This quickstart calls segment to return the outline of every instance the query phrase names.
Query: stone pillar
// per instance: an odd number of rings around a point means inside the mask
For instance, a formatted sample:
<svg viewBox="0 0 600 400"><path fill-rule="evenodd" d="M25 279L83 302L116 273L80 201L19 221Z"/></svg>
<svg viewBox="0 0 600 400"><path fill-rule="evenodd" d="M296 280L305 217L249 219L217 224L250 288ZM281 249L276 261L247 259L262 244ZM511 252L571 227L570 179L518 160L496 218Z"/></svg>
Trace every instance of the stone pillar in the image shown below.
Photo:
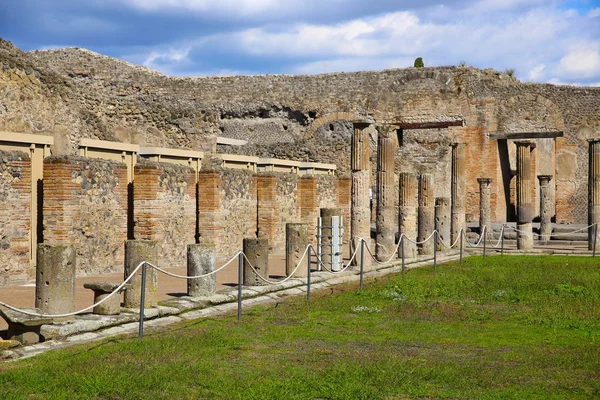
<svg viewBox="0 0 600 400"><path fill-rule="evenodd" d="M221 182L220 172L202 170L199 172L198 185L197 207L198 211L198 242L204 244L211 244L219 246L219 238L222 227L221 196L220 190Z"/></svg>
<svg viewBox="0 0 600 400"><path fill-rule="evenodd" d="M352 250L356 249L359 243L359 238L365 239L368 245L370 241L371 220L370 201L369 192L370 186L370 160L371 150L369 144L369 135L367 130L371 124L365 123L354 123L354 131L352 136L351 149L352 198L351 213L351 226ZM365 253L364 260L366 265L370 265L370 256ZM361 258L360 249L355 259L357 263Z"/></svg>
<svg viewBox="0 0 600 400"><path fill-rule="evenodd" d="M216 246L211 244L195 244L187 246L187 276L193 276L204 275L215 271L216 267ZM187 292L189 296L196 297L213 295L216 291L216 273L202 278L187 279Z"/></svg>
<svg viewBox="0 0 600 400"><path fill-rule="evenodd" d="M341 211L343 218L343 224L344 228L343 237L343 243L347 245L350 241L351 230L350 226L351 216L351 195L352 179L348 177L338 177L336 185L336 205Z"/></svg>
<svg viewBox="0 0 600 400"><path fill-rule="evenodd" d="M301 223L286 223L286 276L290 276L300 261L309 243L308 238L308 225ZM296 277L307 277L307 257L305 257L304 261L296 271L294 275Z"/></svg>
<svg viewBox="0 0 600 400"><path fill-rule="evenodd" d="M76 269L76 252L73 246L38 244L37 251L36 283L35 300L35 307L48 314L59 314L74 312L75 283Z"/></svg>
<svg viewBox="0 0 600 400"><path fill-rule="evenodd" d="M394 179L396 142L393 136L395 133L395 127L391 126L379 126L377 129L379 134L378 139L377 168L377 202L376 225L376 256L379 261L387 261L392 254L395 247L395 235L397 212L395 205L395 190Z"/></svg>
<svg viewBox="0 0 600 400"><path fill-rule="evenodd" d="M461 229L466 230L466 176L465 143L452 143L452 149L451 172L451 242L454 243L458 237Z"/></svg>
<svg viewBox="0 0 600 400"><path fill-rule="evenodd" d="M552 186L551 188L550 182L552 178L552 175L538 175L538 177L540 188L540 239L545 242L550 240L552 232L552 226L551 219L553 215Z"/></svg>
<svg viewBox="0 0 600 400"><path fill-rule="evenodd" d="M533 213L532 190L531 173L532 169L530 149L531 145L531 141L527 140L515 141L517 148L517 230L517 247L521 250L529 250L533 248L533 240L532 225Z"/></svg>
<svg viewBox="0 0 600 400"><path fill-rule="evenodd" d="M257 236L260 238L266 238L271 246L270 250L276 245L277 223L279 216L279 208L277 202L277 189L278 177L271 173L262 173L257 175Z"/></svg>
<svg viewBox="0 0 600 400"><path fill-rule="evenodd" d="M415 174L407 172L402 172L399 176L399 234L403 234L411 240L416 241L417 235L417 212L416 214L417 180ZM417 254L417 249L415 244L408 240L404 240L404 249L406 258L414 258ZM401 256L401 249L399 249L399 256Z"/></svg>
<svg viewBox="0 0 600 400"><path fill-rule="evenodd" d="M244 259L243 266L243 285L256 286L266 285L268 284L258 277L257 273L261 275L264 278L269 279L268 264L268 240L264 238L243 238L243 250L248 260ZM248 264L249 260L254 269Z"/></svg>
<svg viewBox="0 0 600 400"><path fill-rule="evenodd" d="M332 216L341 216L341 210L338 208L321 208L320 211L321 219L323 228L321 232L322 236L321 240L322 254L322 261L325 265L327 269L332 270L330 269L338 270L332 264L333 259L332 256L332 238L330 237L332 234Z"/></svg>
<svg viewBox="0 0 600 400"><path fill-rule="evenodd" d="M449 247L451 243L450 240L450 199L447 197L440 197L435 199L435 228L438 232L438 242L443 243L447 247Z"/></svg>
<svg viewBox="0 0 600 400"><path fill-rule="evenodd" d="M319 208L317 196L317 180L315 176L311 175L304 175L298 181L299 202L301 222L308 225L308 239L311 244L316 247L317 243L317 225L319 214Z"/></svg>
<svg viewBox="0 0 600 400"><path fill-rule="evenodd" d="M124 277L127 278L142 261L146 261L156 265L158 258L158 247L156 241L146 240L129 240L125 242L125 256ZM129 282L129 285L124 295L124 307L129 308L139 308L141 303L141 297L142 270L141 268ZM145 303L145 307L153 307L157 305L157 271L151 267L147 267L146 280Z"/></svg>
<svg viewBox="0 0 600 400"><path fill-rule="evenodd" d="M428 238L434 230L435 226L435 214L434 185L434 176L431 174L423 174L419 176L418 197L418 233L417 240L420 242ZM433 254L434 244L433 238L431 238L424 243L418 245L419 254L428 255Z"/></svg>
<svg viewBox="0 0 600 400"><path fill-rule="evenodd" d="M591 139L588 139L589 146L588 185L588 225L596 224L600 224L600 138L595 138ZM600 243L600 226L597 231L594 226L593 226L588 229L588 246L590 250L593 250L594 242L594 235L596 231L599 234L595 241L597 241L596 245L598 250Z"/></svg>
<svg viewBox="0 0 600 400"><path fill-rule="evenodd" d="M490 185L493 179L489 178L478 178L480 197L480 209L479 224L480 234L483 234L484 227L487 227L488 232L491 228L491 189Z"/></svg>

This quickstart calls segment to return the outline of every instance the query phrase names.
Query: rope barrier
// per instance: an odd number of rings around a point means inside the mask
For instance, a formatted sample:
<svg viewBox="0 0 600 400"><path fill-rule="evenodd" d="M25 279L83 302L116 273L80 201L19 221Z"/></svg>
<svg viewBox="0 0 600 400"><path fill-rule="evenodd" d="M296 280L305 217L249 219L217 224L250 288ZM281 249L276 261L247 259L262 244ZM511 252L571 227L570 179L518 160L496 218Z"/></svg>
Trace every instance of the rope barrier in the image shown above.
<svg viewBox="0 0 600 400"><path fill-rule="evenodd" d="M404 235L403 232L400 236L400 239L394 250L391 254L390 258L386 261L381 262L377 260L377 259L368 246L366 241L362 238L358 238L361 240L365 241L365 246L367 250L371 257L376 263L381 265L389 263L392 259L397 258L397 256L396 255L401 244L402 239Z"/></svg>
<svg viewBox="0 0 600 400"><path fill-rule="evenodd" d="M104 298L96 303L90 306L80 310L74 312L62 314L50 314L38 313L32 312L14 307L0 301L0 305L17 312L27 315L38 317L59 318L73 316L78 314L89 310L103 303L116 293L120 291L134 276L143 265L146 261L142 261L131 273L114 291L109 294Z"/></svg>
<svg viewBox="0 0 600 400"><path fill-rule="evenodd" d="M312 246L309 244L306 248L301 258L294 269L289 276L281 280L277 281L272 281L260 275L256 268L252 264L245 254L246 253L240 252L237 254L241 253L248 264L255 273L257 277L266 283L271 284L276 284L283 283L287 281L292 278L302 263L307 253Z"/></svg>
<svg viewBox="0 0 600 400"><path fill-rule="evenodd" d="M427 238L422 241L414 241L410 239L407 236L407 240L413 243L418 245L419 244L423 244L430 240L437 231L435 229Z"/></svg>
<svg viewBox="0 0 600 400"><path fill-rule="evenodd" d="M233 256L229 261L219 268L211 272L205 274L194 276L187 276L175 274L167 271L159 267L154 265L151 263L147 262L147 264L156 270L164 274L175 278L186 279L195 279L207 277L216 273L222 270L237 258L241 251Z"/></svg>
<svg viewBox="0 0 600 400"><path fill-rule="evenodd" d="M468 240L463 230L464 239L467 245L467 247L476 248L480 245L485 235L486 227L485 225L482 232L482 233L479 238L479 239L475 245L471 244Z"/></svg>
<svg viewBox="0 0 600 400"><path fill-rule="evenodd" d="M454 242L449 246L445 245L442 241L439 241L440 245L446 248L447 249L453 249L457 244L460 239L460 238L463 233L463 228L461 227L459 231L459 236L458 234Z"/></svg>

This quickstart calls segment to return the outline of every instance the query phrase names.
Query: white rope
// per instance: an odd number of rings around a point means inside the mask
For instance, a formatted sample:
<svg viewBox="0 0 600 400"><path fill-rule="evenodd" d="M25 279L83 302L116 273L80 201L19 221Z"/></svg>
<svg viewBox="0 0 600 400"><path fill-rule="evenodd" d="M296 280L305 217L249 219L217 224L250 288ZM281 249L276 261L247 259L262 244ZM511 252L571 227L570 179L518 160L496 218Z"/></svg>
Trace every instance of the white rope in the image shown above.
<svg viewBox="0 0 600 400"><path fill-rule="evenodd" d="M215 274L223 269L236 259L241 252L237 252L229 261L219 268L211 272L205 274L194 276L187 276L175 274L167 271L163 269L148 262L147 264L156 270L162 273L175 278L186 279L195 279L207 277L211 275Z"/></svg>
<svg viewBox="0 0 600 400"><path fill-rule="evenodd" d="M444 247L448 249L450 249L454 248L460 239L462 234L463 234L463 228L461 227L459 231L459 236L458 234L454 242L449 246L445 245L442 240L438 242Z"/></svg>
<svg viewBox="0 0 600 400"><path fill-rule="evenodd" d="M259 273L244 253L242 251L241 253L248 264L260 280L264 281L265 283L272 284L278 284L283 283L287 281L292 278L298 269L301 265L308 251L308 250L313 247L309 244L306 248L301 258L297 264L295 268L290 274L289 276L284 279L277 281L272 281L260 275Z"/></svg>
<svg viewBox="0 0 600 400"><path fill-rule="evenodd" d="M62 314L49 314L37 313L24 310L11 306L5 303L0 301L0 305L17 312L27 315L36 317L59 318L73 316L80 313L87 311L103 303L116 293L120 291L134 276L137 272L143 265L146 261L142 261L130 274L116 289L101 300L94 304L90 306L80 310L74 312Z"/></svg>
<svg viewBox="0 0 600 400"><path fill-rule="evenodd" d="M313 247L313 252L317 258L318 262L325 271L331 274L337 274L341 273L345 271L351 266L351 262L349 262L345 267L344 265L340 271L335 271L331 270L326 267L324 262L321 259ZM358 249L361 246L358 246L353 256L350 261L352 261L352 260L356 254ZM362 237L358 239L362 240Z"/></svg>
<svg viewBox="0 0 600 400"><path fill-rule="evenodd" d="M497 248L500 246L502 239L504 235L504 232L505 226L506 225L502 224L500 234L497 243L492 247Z"/></svg>
<svg viewBox="0 0 600 400"><path fill-rule="evenodd" d="M423 244L430 240L437 231L435 229L427 238L422 241L414 241L410 239L407 236L407 240L413 243L418 245L419 244Z"/></svg>
<svg viewBox="0 0 600 400"><path fill-rule="evenodd" d="M469 242L463 230L463 235L465 235L465 241L468 247L475 248L477 248L481 243L485 235L486 228L485 224L484 227L477 243L475 244L474 245Z"/></svg>
<svg viewBox="0 0 600 400"><path fill-rule="evenodd" d="M567 236L571 234L580 232L588 230L590 228L595 226L597 224L592 224L588 226L574 231L568 232L558 233L554 234L552 233L549 235L545 235L543 236L558 237L563 236Z"/></svg>
<svg viewBox="0 0 600 400"><path fill-rule="evenodd" d="M351 265L358 252L358 250L360 246L357 246L354 250L354 252L351 257L347 264L347 265Z"/></svg>
<svg viewBox="0 0 600 400"><path fill-rule="evenodd" d="M397 253L400 246L402 242L402 238L404 234L401 234L400 239L398 243L395 248L394 252L392 253L391 254L390 258L386 261L380 262L382 261L378 261L374 254L373 254L371 250L365 242L365 246L372 259L378 264L383 265L389 263L392 259L397 258ZM361 240L363 240L364 241L365 240L361 238Z"/></svg>

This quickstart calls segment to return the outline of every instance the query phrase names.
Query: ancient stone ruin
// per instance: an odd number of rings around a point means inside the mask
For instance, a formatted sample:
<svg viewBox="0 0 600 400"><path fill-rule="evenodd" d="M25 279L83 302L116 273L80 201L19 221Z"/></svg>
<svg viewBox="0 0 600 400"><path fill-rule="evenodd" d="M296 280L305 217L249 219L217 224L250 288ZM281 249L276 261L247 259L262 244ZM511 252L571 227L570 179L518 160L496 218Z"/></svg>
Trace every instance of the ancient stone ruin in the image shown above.
<svg viewBox="0 0 600 400"><path fill-rule="evenodd" d="M244 239L258 261L267 253L301 252L299 243L316 243L317 221L323 208L338 210L345 222L344 242L357 247L361 239L374 239L376 259L383 261L393 255L397 232L422 240L437 228L441 243L453 244L467 223L478 223L480 231L498 222L517 222L519 248L528 249L533 243L532 222L542 222L542 238L547 241L553 223L598 223L600 164L600 89L523 83L503 73L466 67L415 68L306 76L258 76L175 78L82 49L47 50L26 53L0 39L0 265L3 269L0 286L34 281L39 245L74 248L77 275L124 271L127 240L148 240L156 244L156 263L165 266L185 266L188 259L225 259L241 250ZM412 246L407 242L405 250L409 256L432 253L431 244ZM190 282L191 291L203 292L207 288ZM286 244L286 228L298 238ZM187 247L200 244L208 245L211 251ZM193 271L204 271L199 263Z"/></svg>

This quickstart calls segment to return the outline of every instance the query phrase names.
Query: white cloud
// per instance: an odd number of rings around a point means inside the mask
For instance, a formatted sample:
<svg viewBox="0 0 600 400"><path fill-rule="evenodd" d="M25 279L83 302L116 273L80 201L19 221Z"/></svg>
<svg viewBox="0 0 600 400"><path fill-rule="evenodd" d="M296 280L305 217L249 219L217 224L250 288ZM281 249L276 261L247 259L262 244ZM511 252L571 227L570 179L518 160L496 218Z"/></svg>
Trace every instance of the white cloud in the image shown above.
<svg viewBox="0 0 600 400"><path fill-rule="evenodd" d="M600 74L600 45L596 44L582 45L577 47L569 51L565 56L561 58L557 68L558 72L570 78L581 79L596 77Z"/></svg>
<svg viewBox="0 0 600 400"><path fill-rule="evenodd" d="M535 81L539 80L543 75L545 69L545 65L543 64L539 64L529 71L529 79Z"/></svg>
<svg viewBox="0 0 600 400"><path fill-rule="evenodd" d="M125 0L125 3L134 8L153 12L166 10L179 11L204 12L215 12L226 11L244 15L251 14L260 13L278 5L278 0L221 0L217 1L211 0Z"/></svg>

